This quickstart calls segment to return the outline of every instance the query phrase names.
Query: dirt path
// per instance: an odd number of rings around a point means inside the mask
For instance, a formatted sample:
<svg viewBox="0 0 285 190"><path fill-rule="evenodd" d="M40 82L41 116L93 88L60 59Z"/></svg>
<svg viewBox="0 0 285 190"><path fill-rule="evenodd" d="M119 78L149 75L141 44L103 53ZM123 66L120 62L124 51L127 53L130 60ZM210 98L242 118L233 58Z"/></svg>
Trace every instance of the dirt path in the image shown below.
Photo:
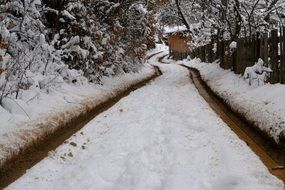
<svg viewBox="0 0 285 190"><path fill-rule="evenodd" d="M156 53L154 53L146 57L147 61L148 60L153 57L163 52L164 51L160 51Z"/></svg>
<svg viewBox="0 0 285 190"><path fill-rule="evenodd" d="M285 170L280 168L280 165L283 165L285 161L284 156L279 154L280 150L279 150L270 144L257 132L234 113L225 106L220 99L215 96L215 95L201 79L198 71L187 67L190 71L193 82L201 95L209 104L212 108L242 140L246 142L251 149L257 154L272 174L276 176L284 182L285 182ZM66 126L63 130L59 131L48 139L27 151L11 162L9 166L3 170L0 171L0 189L10 184L23 175L25 171L33 166L47 156L49 151L53 150L63 143L76 132L92 119L98 115L111 107L124 97L128 96L131 92L148 84L152 80L161 75L161 71L156 66L156 75L147 80L129 88L128 90L120 94L115 98L108 101L102 104L91 112L86 115L71 122L67 128ZM159 52L149 57L159 54ZM163 60L163 56L162 58L158 60Z"/></svg>
<svg viewBox="0 0 285 190"><path fill-rule="evenodd" d="M89 189L122 189L126 190L141 189L187 189L198 190L202 189L225 190L236 189L279 190L283 189L283 183L271 174L257 157L227 126L214 112L199 94L191 80L188 70L178 65L172 64L160 64L159 66L163 74L148 85L135 91L95 118L69 139L46 158L31 169L22 177L10 186L7 190L26 189L32 190L45 189ZM157 60L160 54L148 61L153 64L158 64Z"/></svg>
<svg viewBox="0 0 285 190"><path fill-rule="evenodd" d="M125 91L119 94L115 97L101 104L85 115L75 119L71 121L68 125L63 127L50 136L35 145L14 158L1 169L0 174L0 189L2 189L18 179L29 169L46 157L50 151L54 150L63 143L75 133L79 130L95 117L99 114L109 109L120 100L128 95L132 92L146 85L153 80L162 74L159 68L155 66L156 73L151 77L146 80L139 83L130 87ZM151 55L150 57L155 56Z"/></svg>
<svg viewBox="0 0 285 190"><path fill-rule="evenodd" d="M285 183L285 169L282 167L285 163L285 156L283 152L269 141L261 134L257 131L240 117L235 113L230 110L210 89L201 78L199 72L195 69L182 65L182 66L188 68L191 75L192 80L198 90L200 94L208 103L211 107L223 120L239 137L241 139L248 145L255 154L259 156L262 161L272 174L279 178Z"/></svg>

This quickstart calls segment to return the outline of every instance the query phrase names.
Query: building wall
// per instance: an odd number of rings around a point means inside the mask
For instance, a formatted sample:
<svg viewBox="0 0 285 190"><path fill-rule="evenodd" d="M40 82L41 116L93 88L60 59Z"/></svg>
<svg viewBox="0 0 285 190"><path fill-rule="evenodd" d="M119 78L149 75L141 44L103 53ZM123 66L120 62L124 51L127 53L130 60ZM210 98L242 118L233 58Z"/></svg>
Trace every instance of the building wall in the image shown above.
<svg viewBox="0 0 285 190"><path fill-rule="evenodd" d="M175 33L177 34L173 34L168 37L169 53L170 56L174 59L179 60L177 59L182 59L186 58L189 54L191 50L189 46L190 41L190 37L180 35L179 33Z"/></svg>

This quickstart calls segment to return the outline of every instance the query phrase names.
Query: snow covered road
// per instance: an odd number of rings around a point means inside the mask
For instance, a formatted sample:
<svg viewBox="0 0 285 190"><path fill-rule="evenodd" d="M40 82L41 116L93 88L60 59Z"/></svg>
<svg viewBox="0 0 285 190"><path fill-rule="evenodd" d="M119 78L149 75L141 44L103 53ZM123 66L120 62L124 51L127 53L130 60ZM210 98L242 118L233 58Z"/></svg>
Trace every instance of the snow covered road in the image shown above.
<svg viewBox="0 0 285 190"><path fill-rule="evenodd" d="M133 92L110 109L97 117L45 159L28 171L22 178L10 185L7 189L59 189L167 189L216 190L228 190L232 189L249 190L283 190L283 183L271 174L252 151L235 135L211 109L199 94L189 78L187 69L176 65L159 65L164 74L149 85Z"/></svg>

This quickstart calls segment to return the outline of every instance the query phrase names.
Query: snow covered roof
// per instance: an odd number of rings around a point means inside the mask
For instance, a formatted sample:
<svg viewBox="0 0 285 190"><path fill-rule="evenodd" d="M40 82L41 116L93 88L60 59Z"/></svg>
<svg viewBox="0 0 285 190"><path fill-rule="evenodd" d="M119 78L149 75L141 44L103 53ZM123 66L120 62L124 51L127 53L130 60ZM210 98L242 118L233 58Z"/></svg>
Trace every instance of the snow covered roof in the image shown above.
<svg viewBox="0 0 285 190"><path fill-rule="evenodd" d="M164 33L167 34L175 33L179 32L183 32L187 31L187 28L184 26L175 26L169 27L171 26L167 26L165 27L164 28Z"/></svg>

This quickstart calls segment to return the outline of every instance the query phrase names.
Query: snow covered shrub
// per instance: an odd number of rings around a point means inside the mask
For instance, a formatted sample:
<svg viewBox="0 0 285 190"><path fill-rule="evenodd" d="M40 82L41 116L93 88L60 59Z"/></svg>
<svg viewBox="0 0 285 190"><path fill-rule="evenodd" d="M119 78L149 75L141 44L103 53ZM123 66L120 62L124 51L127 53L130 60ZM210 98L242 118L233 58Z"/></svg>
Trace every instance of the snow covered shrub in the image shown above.
<svg viewBox="0 0 285 190"><path fill-rule="evenodd" d="M49 34L50 40L53 46L57 51L61 52L60 57L61 61L68 65L70 69L82 70L84 72L85 76L89 77L89 81L97 81L96 75L97 73L92 66L95 59L100 57L91 37L90 36L92 32L96 33L96 29L95 23L93 19L89 17L87 8L80 2L66 2L66 3L61 11L51 9L54 7L49 7L49 11L50 13L45 16L47 17L57 12L56 16L51 16L57 19L58 24L53 24L53 21L46 18L48 25L53 26L49 30Z"/></svg>
<svg viewBox="0 0 285 190"><path fill-rule="evenodd" d="M100 78L104 75L114 75L127 72L137 71L140 64L143 60L147 47L153 47L155 30L153 24L155 16L153 12L150 14L143 4L138 1L125 1L120 3L115 1L84 0L82 1L66 1L62 10L55 10L52 6L48 9L50 13L45 15L49 16L56 13L58 17L52 16L57 19L60 24L56 25L50 23L47 25L55 27L50 29L50 37L54 43L54 47L62 52L62 59L70 68L83 70L84 76L92 82L96 82L100 83ZM48 23L52 19L45 18Z"/></svg>
<svg viewBox="0 0 285 190"><path fill-rule="evenodd" d="M47 60L42 60L41 54L45 54L42 44L44 40L42 34L44 27L39 20L40 14L36 7L40 3L36 1L19 1L16 0L12 1L8 1L5 5L1 5L1 36L4 43L8 45L6 49L2 49L1 53L4 60L0 64L0 66L3 71L1 79L1 95L0 100L9 94L15 94L16 98L17 98L21 89L27 89L31 86L33 82L28 73L32 72L41 66L33 64L38 61L42 63L42 62Z"/></svg>
<svg viewBox="0 0 285 190"><path fill-rule="evenodd" d="M254 82L258 84L256 85L263 85L267 79L267 76L268 78L270 72L272 72L272 70L270 68L266 67L263 66L264 62L263 60L259 58L257 63L253 66L251 67L247 67L245 70L244 75L244 79L246 79L248 81L249 85L252 85Z"/></svg>
<svg viewBox="0 0 285 190"><path fill-rule="evenodd" d="M101 83L101 76L108 76L117 75L121 73L134 72L138 71L142 62L144 61L145 52L150 48L154 46L155 22L154 1L148 1L143 3L138 0L128 0L124 1L112 0L83 0L79 1L69 0L9 0L0 4L0 104L5 97L14 98L20 98L22 93L26 90L39 89L47 92L63 83L81 83L87 80L90 82Z"/></svg>
<svg viewBox="0 0 285 190"><path fill-rule="evenodd" d="M53 46L53 44L49 44L46 39L47 31L45 25L41 22L43 9L41 1L37 0L26 0L22 1L18 0L11 0L0 6L1 12L0 16L1 20L0 25L1 43L6 44L6 47L1 48L1 55L2 61L0 61L1 74L0 79L0 102L5 97L9 96L15 98L19 98L24 90L37 88L48 91L52 87L57 87L53 84L62 83L65 78L68 81L74 81L74 76L70 76L70 72L64 63L60 59L61 52L57 51Z"/></svg>

